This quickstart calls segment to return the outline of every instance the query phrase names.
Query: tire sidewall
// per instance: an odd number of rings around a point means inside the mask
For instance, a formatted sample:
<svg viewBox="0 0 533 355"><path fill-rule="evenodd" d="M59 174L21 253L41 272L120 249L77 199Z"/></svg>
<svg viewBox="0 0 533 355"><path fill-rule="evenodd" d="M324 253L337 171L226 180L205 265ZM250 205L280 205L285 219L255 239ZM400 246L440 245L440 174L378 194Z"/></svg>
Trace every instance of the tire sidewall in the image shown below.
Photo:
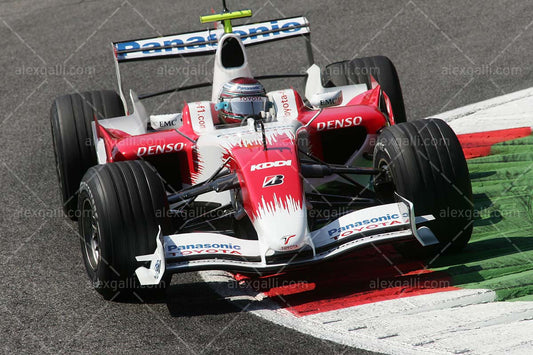
<svg viewBox="0 0 533 355"><path fill-rule="evenodd" d="M104 214L100 214L101 208L96 202L90 187L87 183L82 182L80 186L79 199L79 206L80 214L78 223L80 224L80 241L83 259L86 270L92 285L97 291L103 294L105 298L110 298L113 291L118 291L117 287L113 287L110 283L114 283L117 278L114 272L108 266L113 264L111 239L106 235L107 231L102 228L101 217ZM100 257L96 268L92 267L88 259L87 252L87 248L82 229L82 225L88 217L83 211L84 203L88 203L92 211L92 213L96 221L96 225L98 230L98 239L100 250Z"/></svg>

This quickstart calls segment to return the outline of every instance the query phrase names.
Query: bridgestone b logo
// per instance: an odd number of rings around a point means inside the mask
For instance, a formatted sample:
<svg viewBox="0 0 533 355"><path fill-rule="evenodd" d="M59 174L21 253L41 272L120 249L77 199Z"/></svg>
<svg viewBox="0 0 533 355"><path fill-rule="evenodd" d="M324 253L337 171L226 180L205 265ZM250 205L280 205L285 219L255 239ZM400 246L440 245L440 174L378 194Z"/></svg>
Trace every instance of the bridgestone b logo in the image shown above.
<svg viewBox="0 0 533 355"><path fill-rule="evenodd" d="M272 175L270 176L266 176L263 184L263 188L265 187L269 187L283 184L284 180L284 175Z"/></svg>

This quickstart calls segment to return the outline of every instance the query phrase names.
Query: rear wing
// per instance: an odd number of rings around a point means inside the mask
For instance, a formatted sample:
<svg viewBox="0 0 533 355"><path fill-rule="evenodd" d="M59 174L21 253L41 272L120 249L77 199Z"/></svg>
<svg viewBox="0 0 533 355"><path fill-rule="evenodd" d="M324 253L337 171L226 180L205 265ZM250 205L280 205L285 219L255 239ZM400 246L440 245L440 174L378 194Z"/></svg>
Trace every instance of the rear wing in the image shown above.
<svg viewBox="0 0 533 355"><path fill-rule="evenodd" d="M114 42L113 46L116 59L120 62L180 56L209 54L216 51L219 37L224 33L224 28L192 32L126 41ZM304 16L280 19L257 23L234 26L232 32L239 35L244 45L251 45L298 36L305 36L307 40L308 54L309 61L313 63L311 48L309 40L310 33L309 22Z"/></svg>

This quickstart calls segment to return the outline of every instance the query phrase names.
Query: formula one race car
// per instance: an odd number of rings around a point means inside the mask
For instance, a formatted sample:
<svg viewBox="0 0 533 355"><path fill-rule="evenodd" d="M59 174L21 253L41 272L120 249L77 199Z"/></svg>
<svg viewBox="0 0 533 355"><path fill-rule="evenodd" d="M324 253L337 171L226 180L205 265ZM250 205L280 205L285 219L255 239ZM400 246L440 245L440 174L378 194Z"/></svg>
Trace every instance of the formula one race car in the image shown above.
<svg viewBox="0 0 533 355"><path fill-rule="evenodd" d="M456 135L443 120L431 119L407 122L398 75L391 61L382 55L332 63L323 70L314 64L309 38L309 22L302 16L232 27L231 19L251 16L251 10L229 12L224 5L223 13L200 17L202 23L215 21L218 27L212 30L113 43L120 92L97 91L61 96L52 103L51 123L58 176L66 215L78 221L85 267L95 287L106 299L151 285L165 286L173 273L210 269L253 274L269 274L331 259L361 247L386 242L410 246L406 256L460 249L467 245L472 231L472 192L467 165ZM215 53L213 82L139 96L130 90L131 109L123 94L118 63L139 60ZM304 38L310 66L306 74L281 74L253 77L244 46L295 37ZM181 113L149 115L140 101L154 95L212 85L212 99L186 103ZM293 88L267 92L257 79L306 76L305 99Z"/></svg>

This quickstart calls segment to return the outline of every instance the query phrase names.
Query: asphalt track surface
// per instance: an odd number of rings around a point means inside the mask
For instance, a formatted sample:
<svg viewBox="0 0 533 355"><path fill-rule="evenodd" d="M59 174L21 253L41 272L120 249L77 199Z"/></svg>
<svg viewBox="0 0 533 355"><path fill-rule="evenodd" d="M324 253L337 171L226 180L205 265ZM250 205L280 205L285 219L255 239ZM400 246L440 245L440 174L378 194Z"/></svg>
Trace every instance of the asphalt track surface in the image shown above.
<svg viewBox="0 0 533 355"><path fill-rule="evenodd" d="M110 41L203 29L197 17L220 7L219 1L77 1L62 0L32 1L0 1L0 65L3 80L0 89L0 150L0 280L0 313L1 351L5 353L23 352L150 353L220 353L368 353L304 335L269 323L233 307L221 300L194 273L176 276L165 301L150 304L105 302L92 290L82 263L76 225L62 216L49 127L49 109L54 96L79 91L113 88L115 84ZM311 22L316 63L320 65L353 57L381 54L389 56L396 65L403 87L408 117L414 119L532 86L533 78L529 58L533 49L532 4L522 1L458 1L437 3L433 1L278 1L230 2L231 9L252 8L256 14L253 21L305 14ZM212 64L204 57L200 59L148 62L125 65L123 72L126 86L140 93L203 81L209 78ZM303 71L306 61L298 39L254 48L249 53L253 73L258 74ZM211 97L208 89L150 100L148 109L160 113L180 110L183 102ZM292 81L265 82L268 90L294 85L301 90L301 83Z"/></svg>

